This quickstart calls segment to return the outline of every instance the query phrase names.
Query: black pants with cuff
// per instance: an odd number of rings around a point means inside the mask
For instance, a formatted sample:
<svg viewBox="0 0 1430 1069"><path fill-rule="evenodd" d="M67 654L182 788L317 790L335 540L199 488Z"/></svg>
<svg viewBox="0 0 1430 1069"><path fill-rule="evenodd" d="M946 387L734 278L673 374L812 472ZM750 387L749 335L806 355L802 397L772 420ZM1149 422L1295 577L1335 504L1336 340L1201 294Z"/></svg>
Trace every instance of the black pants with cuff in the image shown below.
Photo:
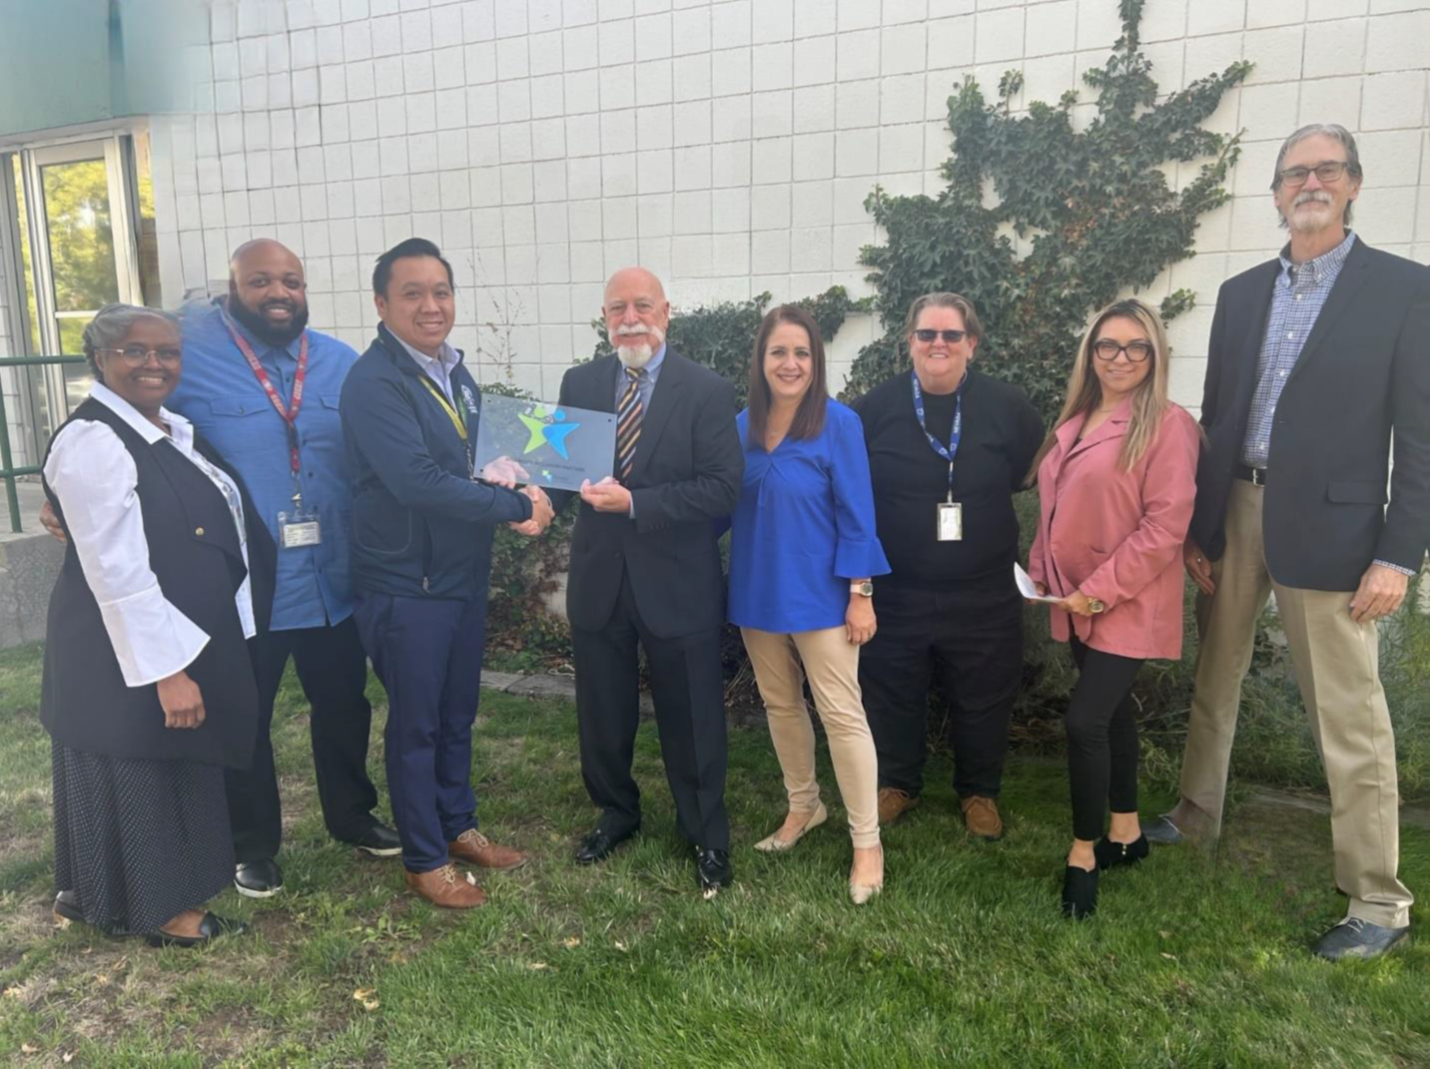
<svg viewBox="0 0 1430 1069"><path fill-rule="evenodd" d="M1074 838L1091 842L1104 836L1107 809L1120 813L1137 811L1138 736L1131 688L1143 661L1088 648L1074 635L1070 637L1070 651L1080 673L1065 717L1073 820Z"/></svg>

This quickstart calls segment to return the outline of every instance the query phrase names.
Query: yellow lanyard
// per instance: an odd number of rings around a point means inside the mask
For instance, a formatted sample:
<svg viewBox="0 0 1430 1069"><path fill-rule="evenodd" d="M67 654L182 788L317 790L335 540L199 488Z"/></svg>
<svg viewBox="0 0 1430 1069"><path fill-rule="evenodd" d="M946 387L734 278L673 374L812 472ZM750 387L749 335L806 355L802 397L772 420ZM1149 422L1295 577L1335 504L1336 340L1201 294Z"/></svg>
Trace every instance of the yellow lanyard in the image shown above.
<svg viewBox="0 0 1430 1069"><path fill-rule="evenodd" d="M461 440L466 443L468 434L465 422L465 415L461 407L454 408L437 388L433 384L429 378L424 375L420 378L423 384L448 416Z"/></svg>

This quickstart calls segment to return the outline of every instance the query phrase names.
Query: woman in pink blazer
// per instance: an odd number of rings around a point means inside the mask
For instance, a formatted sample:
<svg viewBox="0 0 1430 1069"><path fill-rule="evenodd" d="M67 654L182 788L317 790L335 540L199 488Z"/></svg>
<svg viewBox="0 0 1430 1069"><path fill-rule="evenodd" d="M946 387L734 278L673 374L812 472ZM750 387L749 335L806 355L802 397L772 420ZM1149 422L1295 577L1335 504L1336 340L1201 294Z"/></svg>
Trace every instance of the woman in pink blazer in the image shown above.
<svg viewBox="0 0 1430 1069"><path fill-rule="evenodd" d="M1130 692L1136 673L1146 658L1180 658L1183 627L1183 578L1180 554L1193 510L1200 431L1190 414L1167 399L1168 351L1163 327L1155 310L1132 298L1103 308L1080 344L1063 409L1033 465L1041 500L1040 522L1030 553L1029 573L1040 592L1061 599L1050 606L1052 637L1069 643L1080 674L1066 716L1074 830L1064 876L1062 906L1065 916L1084 918L1095 910L1099 869L1140 861L1149 851L1137 817L1137 731ZM1111 803L1111 829L1103 836L1105 813Z"/></svg>

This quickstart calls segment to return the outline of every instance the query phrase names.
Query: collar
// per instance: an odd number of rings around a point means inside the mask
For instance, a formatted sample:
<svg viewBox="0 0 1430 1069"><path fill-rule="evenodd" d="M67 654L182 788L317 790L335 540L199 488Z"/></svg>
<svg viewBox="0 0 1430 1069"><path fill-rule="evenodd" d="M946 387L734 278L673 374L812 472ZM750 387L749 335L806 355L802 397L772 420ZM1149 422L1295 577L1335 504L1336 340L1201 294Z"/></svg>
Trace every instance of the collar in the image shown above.
<svg viewBox="0 0 1430 1069"><path fill-rule="evenodd" d="M379 335L392 339L412 360L422 372L429 373L434 365L438 366L448 378L457 365L462 362L463 354L444 340L436 358L430 357L415 349L394 333L385 324L379 323Z"/></svg>
<svg viewBox="0 0 1430 1069"><path fill-rule="evenodd" d="M125 423L151 445L171 437L186 453L193 442L193 426L183 417L165 408L160 409L161 418L168 424L170 431L168 435L146 418L132 405L101 382L95 381L90 392L90 398L101 403L123 419Z"/></svg>
<svg viewBox="0 0 1430 1069"><path fill-rule="evenodd" d="M1318 257L1299 265L1293 263L1290 259L1290 244L1285 245L1278 257L1281 265L1281 278L1287 286L1293 285L1295 281L1308 277L1315 283L1319 283L1328 273L1335 274L1344 263L1356 239L1355 232L1348 230L1345 239L1335 247Z"/></svg>
<svg viewBox="0 0 1430 1069"><path fill-rule="evenodd" d="M666 354L667 344L663 342L652 357L641 370L646 372L648 377L653 381L657 376ZM624 373L626 365L621 362L617 354L617 362L621 370L621 378L625 377Z"/></svg>
<svg viewBox="0 0 1430 1069"><path fill-rule="evenodd" d="M228 296L220 296L213 299L212 304L218 310L218 314L238 332L250 345L257 356L272 351L282 351L295 360L299 354L301 339L307 330L294 337L287 345L282 346L272 345L258 338L239 320L228 313Z"/></svg>

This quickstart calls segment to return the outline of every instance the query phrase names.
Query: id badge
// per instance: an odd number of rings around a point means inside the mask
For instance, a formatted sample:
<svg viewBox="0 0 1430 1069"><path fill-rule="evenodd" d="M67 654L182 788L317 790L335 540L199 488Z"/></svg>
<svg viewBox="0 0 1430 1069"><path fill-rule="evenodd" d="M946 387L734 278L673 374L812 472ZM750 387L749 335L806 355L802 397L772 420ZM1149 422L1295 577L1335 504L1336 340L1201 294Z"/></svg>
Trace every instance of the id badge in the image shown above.
<svg viewBox="0 0 1430 1069"><path fill-rule="evenodd" d="M282 548L296 548L320 544L321 539L319 519L316 511L300 507L291 512L279 511L278 516L279 543Z"/></svg>
<svg viewBox="0 0 1430 1069"><path fill-rule="evenodd" d="M937 510L937 540L941 542L954 541L961 541L963 532L962 525L962 508L961 503L951 502L938 503Z"/></svg>

